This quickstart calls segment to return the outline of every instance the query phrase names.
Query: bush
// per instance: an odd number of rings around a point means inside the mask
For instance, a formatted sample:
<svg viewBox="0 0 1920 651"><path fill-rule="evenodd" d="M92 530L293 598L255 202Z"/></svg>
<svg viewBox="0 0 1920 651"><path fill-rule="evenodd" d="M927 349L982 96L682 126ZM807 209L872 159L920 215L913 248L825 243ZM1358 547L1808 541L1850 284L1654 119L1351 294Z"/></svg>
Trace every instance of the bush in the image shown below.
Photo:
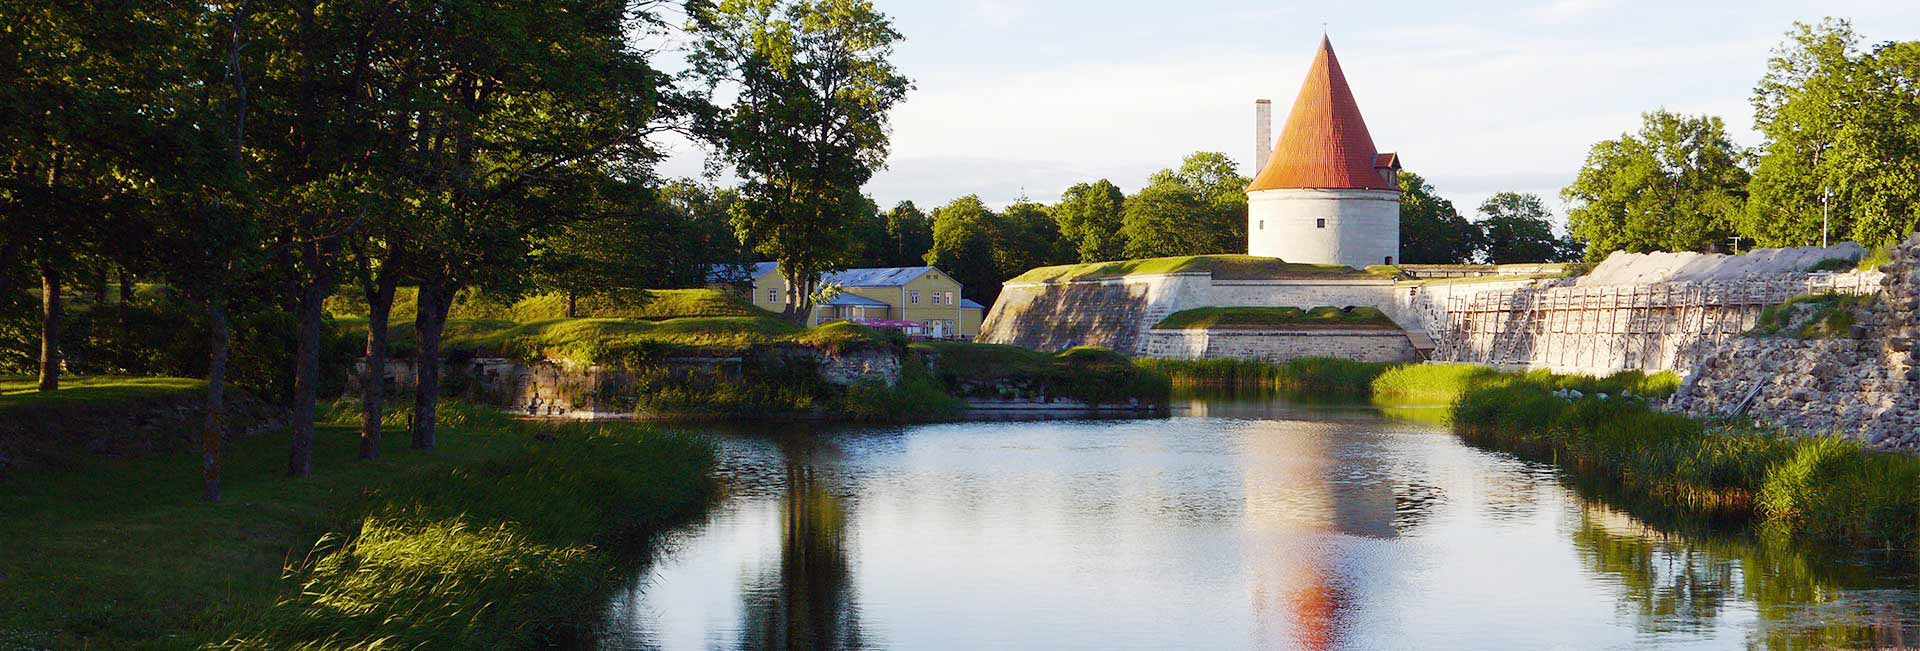
<svg viewBox="0 0 1920 651"><path fill-rule="evenodd" d="M1239 391L1278 391L1350 397L1366 397L1372 381L1398 364L1360 362L1329 358L1299 358L1280 364L1254 360L1222 359L1164 359L1142 358L1134 361L1136 365L1168 379L1171 386Z"/></svg>

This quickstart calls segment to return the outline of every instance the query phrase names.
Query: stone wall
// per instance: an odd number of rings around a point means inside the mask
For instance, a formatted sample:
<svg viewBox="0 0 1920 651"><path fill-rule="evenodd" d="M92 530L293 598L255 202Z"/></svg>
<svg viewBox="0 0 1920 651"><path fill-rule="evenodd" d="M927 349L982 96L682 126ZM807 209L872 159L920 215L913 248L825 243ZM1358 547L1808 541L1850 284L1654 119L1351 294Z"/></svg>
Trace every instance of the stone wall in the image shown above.
<svg viewBox="0 0 1920 651"><path fill-rule="evenodd" d="M1329 357L1370 362L1405 362L1419 360L1418 355L1407 335L1398 329L1310 329L1224 329L1148 330L1141 351L1147 357L1185 359L1227 358L1281 363L1302 357Z"/></svg>
<svg viewBox="0 0 1920 651"><path fill-rule="evenodd" d="M1212 281L1210 273L1177 273L1058 283L1023 283L1006 285L983 324L978 342L1015 345L1041 351L1056 351L1078 346L1098 346L1129 354L1137 349L1143 331L1176 311L1209 305Z"/></svg>
<svg viewBox="0 0 1920 651"><path fill-rule="evenodd" d="M1895 249L1892 261L1883 268L1881 299L1856 309L1854 330L1843 338L1807 340L1787 336L1738 337L1702 356L1667 407L1697 417L1741 417L1796 431L1837 434L1889 449L1920 449L1920 391L1916 391L1913 344L1920 331L1920 238Z"/></svg>
<svg viewBox="0 0 1920 651"><path fill-rule="evenodd" d="M724 377L740 377L744 357L674 357L643 368L583 366L552 360L529 363L505 358L478 358L444 365L443 382L448 393L527 415L584 419L632 418L638 409L637 380L639 373L682 373L692 371L717 373ZM890 351L864 350L835 354L802 347L766 347L752 350L756 364L768 364L767 355L805 362L803 367L816 369L821 382L847 387L864 379L874 379L890 387L899 381L902 359ZM419 365L410 359L389 361L385 378L391 390L412 391L417 385ZM358 372L348 390L358 393Z"/></svg>

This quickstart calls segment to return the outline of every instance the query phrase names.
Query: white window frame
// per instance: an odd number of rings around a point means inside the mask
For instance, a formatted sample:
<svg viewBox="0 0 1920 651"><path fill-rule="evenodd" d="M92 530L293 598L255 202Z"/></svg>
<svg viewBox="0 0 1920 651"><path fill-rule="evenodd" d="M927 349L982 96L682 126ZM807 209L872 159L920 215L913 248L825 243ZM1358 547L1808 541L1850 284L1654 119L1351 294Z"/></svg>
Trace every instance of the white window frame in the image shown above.
<svg viewBox="0 0 1920 651"><path fill-rule="evenodd" d="M921 300L921 294L920 290L909 290L909 304L914 305L919 305Z"/></svg>

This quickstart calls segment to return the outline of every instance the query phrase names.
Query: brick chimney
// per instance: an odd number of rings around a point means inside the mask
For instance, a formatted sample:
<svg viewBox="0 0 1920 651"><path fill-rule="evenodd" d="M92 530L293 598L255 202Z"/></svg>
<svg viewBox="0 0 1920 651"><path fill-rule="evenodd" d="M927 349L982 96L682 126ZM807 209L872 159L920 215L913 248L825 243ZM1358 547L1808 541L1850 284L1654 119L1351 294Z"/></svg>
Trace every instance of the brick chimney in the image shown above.
<svg viewBox="0 0 1920 651"><path fill-rule="evenodd" d="M1255 99L1255 155L1253 159L1253 167L1248 174L1249 178L1259 176L1268 164L1273 150L1274 144L1272 133L1272 103L1270 99Z"/></svg>

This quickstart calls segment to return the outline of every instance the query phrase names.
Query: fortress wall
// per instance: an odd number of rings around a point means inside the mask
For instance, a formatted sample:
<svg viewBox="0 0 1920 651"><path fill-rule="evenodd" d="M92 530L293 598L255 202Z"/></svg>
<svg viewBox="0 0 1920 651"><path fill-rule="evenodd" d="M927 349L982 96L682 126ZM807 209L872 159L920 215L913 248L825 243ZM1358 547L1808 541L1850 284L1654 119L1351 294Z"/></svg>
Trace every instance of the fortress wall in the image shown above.
<svg viewBox="0 0 1920 651"><path fill-rule="evenodd" d="M1210 273L1178 273L1056 283L1007 284L983 324L978 342L1015 345L1041 351L1056 351L1078 346L1098 346L1134 355L1144 331L1176 311L1211 305L1212 282Z"/></svg>
<svg viewBox="0 0 1920 651"><path fill-rule="evenodd" d="M1896 249L1880 280L1881 300L1856 310L1852 336L1832 339L1806 340L1788 336L1735 338L1701 356L1679 392L1671 400L1668 408L1697 417L1744 417L1800 432L1841 435L1886 449L1920 449L1920 372L1915 370L1914 345L1920 334L1920 237Z"/></svg>
<svg viewBox="0 0 1920 651"><path fill-rule="evenodd" d="M1418 360L1418 355L1405 333L1396 329L1214 329L1168 330L1154 329L1147 331L1141 350L1144 356L1178 359L1211 359L1226 358L1281 363L1302 357L1328 357L1371 362L1405 362Z"/></svg>

